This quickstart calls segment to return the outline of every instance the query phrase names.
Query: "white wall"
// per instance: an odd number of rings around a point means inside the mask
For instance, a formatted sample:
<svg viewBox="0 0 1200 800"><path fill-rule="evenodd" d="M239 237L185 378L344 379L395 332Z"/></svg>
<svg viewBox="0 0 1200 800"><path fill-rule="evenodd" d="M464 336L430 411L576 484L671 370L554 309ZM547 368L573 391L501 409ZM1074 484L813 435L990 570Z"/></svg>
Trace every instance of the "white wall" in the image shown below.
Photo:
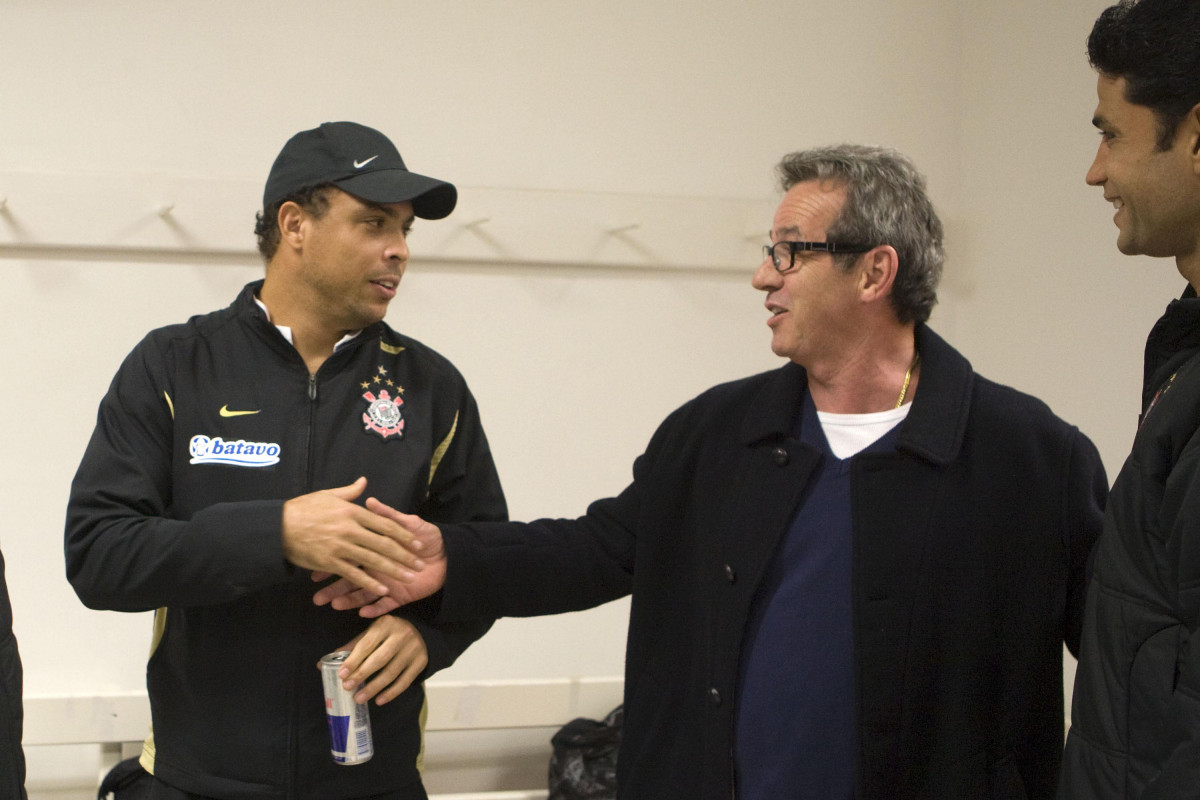
<svg viewBox="0 0 1200 800"><path fill-rule="evenodd" d="M962 144L957 167L964 206L958 249L952 254L959 288L958 319L963 325L957 338L980 371L1044 397L1059 414L1078 425L1098 444L1112 480L1132 443L1139 408L1142 350L1149 327L1185 284L1170 261L1124 257L1117 252L1111 206L1103 201L1101 190L1082 181L1100 140L1090 121L1096 104L1095 75L1086 64L1086 37L1097 14L1109 4L1103 0L1050 3L1016 0L1000 4L974 4L964 18L963 107L959 122Z"/></svg>
<svg viewBox="0 0 1200 800"><path fill-rule="evenodd" d="M83 610L63 578L61 532L66 489L91 428L96 404L121 358L147 329L224 305L259 272L250 232L260 184L285 138L328 119L355 119L390 133L413 169L457 181L464 199L532 190L626 202L635 221L642 202L678 208L688 198L715 198L770 209L774 163L788 150L842 140L886 144L906 152L925 170L949 233L949 265L933 325L960 347L984 374L1038 394L1097 441L1113 477L1133 436L1143 336L1162 306L1183 287L1171 264L1119 257L1107 205L1082 180L1096 141L1090 127L1095 81L1082 52L1086 32L1107 0L960 2L954 0L556 1L421 3L404 0L173 3L0 0L0 199L0 334L7 343L0 400L0 502L7 511L0 532L30 695L129 689L142 685L148 618ZM749 286L754 242L739 270L724 256L688 269L525 264L517 257L464 259L453 254L455 219L417 226L414 261L388 321L447 354L467 375L482 409L514 516L575 515L592 499L619 490L652 430L668 411L709 385L774 366L760 297ZM577 616L503 622L444 675L458 680L621 674L625 605L621 602ZM221 229L198 244L182 233L146 251L165 183L210 180L203 203L174 210L182 225ZM729 241L770 227L769 211L758 224L682 225L675 237L727 252ZM520 228L529 251L558 246L554 229ZM243 240L213 220L245 218ZM505 231L503 202L488 224Z"/></svg>

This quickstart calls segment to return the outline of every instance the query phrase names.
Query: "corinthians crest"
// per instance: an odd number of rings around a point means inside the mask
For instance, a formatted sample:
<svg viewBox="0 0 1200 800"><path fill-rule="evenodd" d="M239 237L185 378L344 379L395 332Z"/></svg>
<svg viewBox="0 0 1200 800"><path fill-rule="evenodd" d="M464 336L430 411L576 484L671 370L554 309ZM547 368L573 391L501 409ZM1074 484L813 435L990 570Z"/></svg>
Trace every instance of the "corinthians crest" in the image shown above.
<svg viewBox="0 0 1200 800"><path fill-rule="evenodd" d="M402 439L405 422L401 409L403 402L402 396L403 388L396 385L387 375L387 370L381 366L371 381L364 381L361 385L365 391L362 397L369 404L366 412L361 416L366 430L376 432L385 440L392 436ZM393 398L388 388L381 388L385 385L395 390L396 394ZM370 389L377 383L380 387L377 394Z"/></svg>

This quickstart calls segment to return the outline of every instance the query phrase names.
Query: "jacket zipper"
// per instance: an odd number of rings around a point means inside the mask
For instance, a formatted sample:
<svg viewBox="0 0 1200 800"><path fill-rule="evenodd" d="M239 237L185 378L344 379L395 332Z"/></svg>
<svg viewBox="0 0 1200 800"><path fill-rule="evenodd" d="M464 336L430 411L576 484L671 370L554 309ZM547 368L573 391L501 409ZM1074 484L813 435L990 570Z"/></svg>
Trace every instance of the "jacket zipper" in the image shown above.
<svg viewBox="0 0 1200 800"><path fill-rule="evenodd" d="M309 404L308 422L306 436L307 455L303 494L311 493L313 489L315 456L314 451L314 433L316 425L316 405L318 396L316 375L309 372L306 392ZM291 713L292 719L290 735L290 767L288 771L286 798L293 798L297 797L296 777L298 762L299 734L297 729L295 700L293 700ZM293 677L294 692L302 679L298 666Z"/></svg>
<svg viewBox="0 0 1200 800"><path fill-rule="evenodd" d="M307 460L305 482L305 493L313 492L313 485L315 456L314 449L314 434L316 423L316 406L318 397L317 382L317 375L310 373L308 377L307 395L309 400L309 417L307 431Z"/></svg>

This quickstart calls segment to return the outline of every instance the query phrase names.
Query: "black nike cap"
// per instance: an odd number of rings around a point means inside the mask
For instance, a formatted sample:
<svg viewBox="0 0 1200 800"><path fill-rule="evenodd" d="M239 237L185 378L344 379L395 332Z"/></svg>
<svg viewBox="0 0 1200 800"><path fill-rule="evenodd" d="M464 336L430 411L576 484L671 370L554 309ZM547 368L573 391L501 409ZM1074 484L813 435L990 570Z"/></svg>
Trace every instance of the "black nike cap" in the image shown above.
<svg viewBox="0 0 1200 800"><path fill-rule="evenodd" d="M412 202L415 216L427 219L440 219L449 215L456 206L457 188L449 183L409 171L396 148L387 137L374 129L354 122L325 122L316 128L297 133L286 143L273 164L264 189L263 210L308 187L329 183L367 202L386 203Z"/></svg>

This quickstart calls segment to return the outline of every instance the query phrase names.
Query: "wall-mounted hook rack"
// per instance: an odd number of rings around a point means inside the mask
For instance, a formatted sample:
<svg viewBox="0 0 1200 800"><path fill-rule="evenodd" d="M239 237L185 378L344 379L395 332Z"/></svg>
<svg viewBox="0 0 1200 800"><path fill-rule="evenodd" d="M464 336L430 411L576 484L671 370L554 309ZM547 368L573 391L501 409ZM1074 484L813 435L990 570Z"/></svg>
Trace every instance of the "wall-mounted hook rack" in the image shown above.
<svg viewBox="0 0 1200 800"><path fill-rule="evenodd" d="M610 235L621 235L641 228L641 223L631 223L624 225L607 229L605 232Z"/></svg>
<svg viewBox="0 0 1200 800"><path fill-rule="evenodd" d="M413 262L455 261L467 263L678 268L743 271L758 262L761 250L742 236L748 231L769 224L773 203L767 199L697 197L627 193L460 186L460 205L455 217L421 226L420 236L413 241ZM260 179L211 179L138 173L88 174L0 172L0 185L8 205L0 205L0 257L17 247L89 249L126 252L145 251L254 257L253 221L261 200ZM18 197L21 227L15 226Z"/></svg>

